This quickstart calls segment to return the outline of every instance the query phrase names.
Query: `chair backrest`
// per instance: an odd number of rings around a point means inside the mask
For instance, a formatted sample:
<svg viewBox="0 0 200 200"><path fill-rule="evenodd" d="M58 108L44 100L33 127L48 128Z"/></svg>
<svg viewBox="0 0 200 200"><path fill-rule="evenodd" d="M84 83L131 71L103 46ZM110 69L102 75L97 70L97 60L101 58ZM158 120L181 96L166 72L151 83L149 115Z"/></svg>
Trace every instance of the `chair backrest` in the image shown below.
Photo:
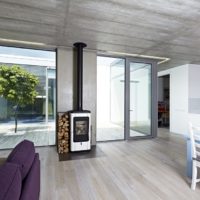
<svg viewBox="0 0 200 200"><path fill-rule="evenodd" d="M199 158L200 154L200 125L198 128L197 126L193 126L191 122L189 124L189 131L191 143L192 153L192 157L196 159L198 155Z"/></svg>

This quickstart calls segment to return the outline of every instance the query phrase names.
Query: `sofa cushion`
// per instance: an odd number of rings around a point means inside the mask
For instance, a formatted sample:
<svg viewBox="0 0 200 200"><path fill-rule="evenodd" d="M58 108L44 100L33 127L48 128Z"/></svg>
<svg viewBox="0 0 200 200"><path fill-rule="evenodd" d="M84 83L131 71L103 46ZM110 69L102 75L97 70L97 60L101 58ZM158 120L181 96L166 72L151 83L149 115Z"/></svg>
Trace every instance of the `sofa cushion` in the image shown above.
<svg viewBox="0 0 200 200"><path fill-rule="evenodd" d="M7 162L9 162L17 164L20 166L21 173L22 175L22 179L24 179L29 171L33 162L35 155L35 150L33 142L27 140L23 140L25 141L20 142L13 150L10 154L7 159Z"/></svg>
<svg viewBox="0 0 200 200"><path fill-rule="evenodd" d="M0 199L3 200L18 200L20 196L21 192L22 183L21 172L19 166L16 164L10 163L6 163L0 167Z"/></svg>
<svg viewBox="0 0 200 200"><path fill-rule="evenodd" d="M28 176L23 180L22 188L23 188L20 198L20 200L37 200L39 199L40 185L40 164L39 155L37 152L35 155L35 158L30 171L29 172Z"/></svg>

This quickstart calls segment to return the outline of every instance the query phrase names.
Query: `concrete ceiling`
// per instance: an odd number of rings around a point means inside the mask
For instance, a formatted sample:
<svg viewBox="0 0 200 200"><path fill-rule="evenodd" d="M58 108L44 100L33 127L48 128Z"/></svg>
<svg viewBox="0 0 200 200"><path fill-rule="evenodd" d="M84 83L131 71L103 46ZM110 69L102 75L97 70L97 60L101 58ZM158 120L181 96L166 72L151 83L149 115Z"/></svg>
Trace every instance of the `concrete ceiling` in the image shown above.
<svg viewBox="0 0 200 200"><path fill-rule="evenodd" d="M159 65L159 70L188 63L200 64L200 0L154 0L97 0L0 0L0 38L28 41L43 43L53 47L62 46L71 47L74 42L81 41L87 43L89 49L93 49L97 50L149 55L154 56L168 57L172 60L164 64ZM18 45L1 41L0 41L0 45Z"/></svg>

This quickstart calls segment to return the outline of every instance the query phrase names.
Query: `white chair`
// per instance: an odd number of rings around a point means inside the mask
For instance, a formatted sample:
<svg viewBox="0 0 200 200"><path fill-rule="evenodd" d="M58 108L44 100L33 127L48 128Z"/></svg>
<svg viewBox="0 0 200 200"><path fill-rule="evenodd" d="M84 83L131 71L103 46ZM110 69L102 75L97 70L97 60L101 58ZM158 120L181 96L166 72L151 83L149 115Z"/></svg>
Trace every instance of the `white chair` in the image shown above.
<svg viewBox="0 0 200 200"><path fill-rule="evenodd" d="M197 176L198 168L200 168L200 127L193 126L192 123L189 123L189 130L191 143L192 159L192 165L193 163L192 172L192 180L191 189L195 190L196 186L196 183L200 182L200 179L197 179ZM198 135L197 133L198 131Z"/></svg>

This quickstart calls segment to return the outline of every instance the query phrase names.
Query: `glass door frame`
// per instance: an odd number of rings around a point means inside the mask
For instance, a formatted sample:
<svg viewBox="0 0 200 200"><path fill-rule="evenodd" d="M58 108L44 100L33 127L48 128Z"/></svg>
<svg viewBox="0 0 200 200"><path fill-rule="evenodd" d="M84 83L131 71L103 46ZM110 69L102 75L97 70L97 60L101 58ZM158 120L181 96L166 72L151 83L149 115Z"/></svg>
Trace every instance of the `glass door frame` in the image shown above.
<svg viewBox="0 0 200 200"><path fill-rule="evenodd" d="M157 136L158 120L157 96L157 64L158 60L138 58L126 56L111 55L105 54L97 54L97 56L108 57L124 59L125 63L124 74L125 81L124 86L124 139L113 140L109 140L109 142L115 141L128 140L149 139L153 138ZM131 62L142 63L150 64L151 66L151 133L150 135L142 136L130 136L130 111L129 113L130 107L130 64Z"/></svg>
<svg viewBox="0 0 200 200"><path fill-rule="evenodd" d="M125 68L125 92L124 90L125 96L125 109L124 107L125 113L124 117L125 116L124 122L125 128L124 126L125 134L125 140L138 139L142 139L153 138L157 136L157 119L158 115L157 108L157 63L155 60L149 59L143 59L131 57L126 57ZM145 63L151 65L151 128L150 135L142 136L130 136L130 89L130 64L133 63Z"/></svg>

